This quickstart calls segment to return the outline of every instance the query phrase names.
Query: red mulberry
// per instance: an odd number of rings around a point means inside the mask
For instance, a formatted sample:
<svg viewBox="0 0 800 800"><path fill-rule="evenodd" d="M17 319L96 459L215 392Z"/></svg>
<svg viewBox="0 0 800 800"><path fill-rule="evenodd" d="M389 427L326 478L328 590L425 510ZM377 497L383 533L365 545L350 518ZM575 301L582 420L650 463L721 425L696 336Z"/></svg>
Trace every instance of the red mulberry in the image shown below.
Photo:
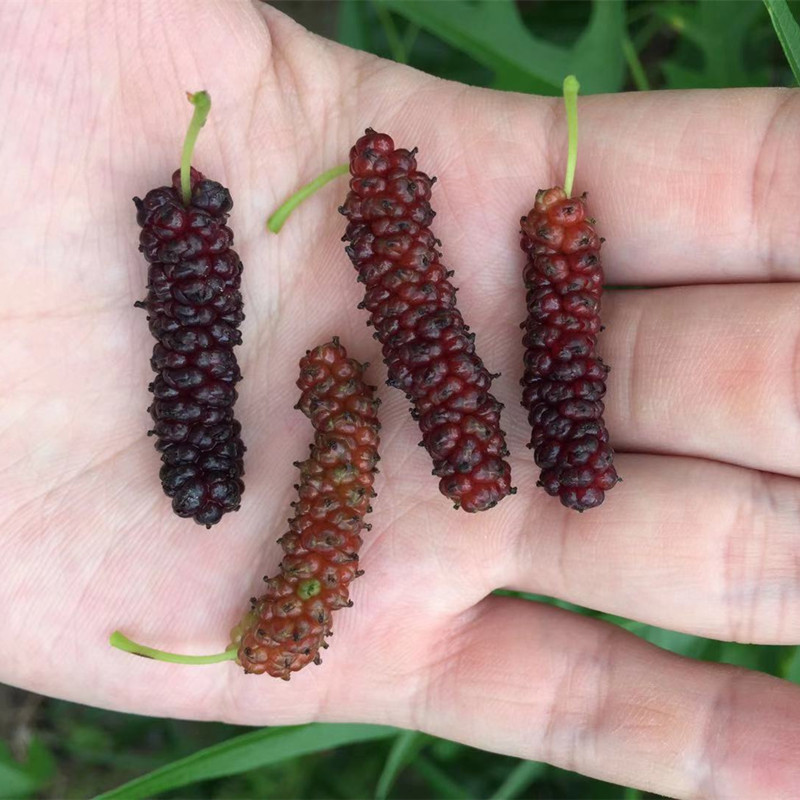
<svg viewBox="0 0 800 800"><path fill-rule="evenodd" d="M419 421L425 447L433 460L433 474L440 477L440 491L462 509L471 512L491 508L512 491L504 433L499 426L501 405L489 391L493 378L475 352L474 339L456 306L456 290L448 279L452 274L440 262L439 243L429 228L435 213L429 204L433 179L416 168L415 150L395 149L392 138L369 129L350 151L350 191L340 211L350 220L343 240L351 242L346 250L367 290L360 307L368 309L388 367L389 385L402 389L413 404L412 415Z"/></svg>
<svg viewBox="0 0 800 800"><path fill-rule="evenodd" d="M228 189L191 169L191 200L185 205L180 192L180 171L174 173L172 186L150 190L143 199L134 198L141 232L139 249L149 263L147 299L137 304L147 310L150 330L157 341L150 363L157 376L150 388L155 398L149 410L155 423L156 449L162 453L161 482L177 514L210 527L226 512L239 509L243 489L243 445L233 409L237 394L234 386L242 377L232 348L241 343L240 323L244 319L240 286L242 263L232 247L233 233L225 224L233 204Z"/></svg>
<svg viewBox="0 0 800 800"><path fill-rule="evenodd" d="M320 663L319 651L331 633L331 612L352 605L347 585L362 573L358 568L358 551L362 542L360 531L372 527L363 522L375 493L373 489L379 445L378 401L374 395L375 387L366 385L361 378L365 367L349 357L336 339L309 352L300 363L300 377L297 383L302 392L298 407L309 417L316 432L309 459L297 465L302 474L289 531L279 540L284 553L278 576L266 579L267 590L232 634L233 646L238 646L238 661L248 673L265 673L285 679L311 662Z"/></svg>
<svg viewBox="0 0 800 800"><path fill-rule="evenodd" d="M562 187L538 191L534 208L521 221L521 246L529 257L524 271L528 314L523 341L525 347L523 404L528 411L535 460L541 471L539 484L551 495L559 497L565 506L581 511L602 504L605 494L619 479L612 463L613 455L603 417L607 367L595 351L597 335L601 329L600 309L603 275L599 255L601 242L585 213L585 197L568 198Z"/></svg>

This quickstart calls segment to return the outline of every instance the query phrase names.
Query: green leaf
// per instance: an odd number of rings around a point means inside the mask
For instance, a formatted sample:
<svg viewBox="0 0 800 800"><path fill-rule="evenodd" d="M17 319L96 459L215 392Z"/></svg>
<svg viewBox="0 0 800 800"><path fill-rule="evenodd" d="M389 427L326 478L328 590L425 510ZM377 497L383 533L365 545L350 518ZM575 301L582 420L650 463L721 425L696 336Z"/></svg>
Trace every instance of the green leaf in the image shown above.
<svg viewBox="0 0 800 800"><path fill-rule="evenodd" d="M767 85L769 72L763 66L749 72L745 67L745 47L756 17L763 12L761 5L753 0L746 2L739 0L699 0L691 4L680 2L662 2L655 6L656 13L678 34L699 49L702 57L702 67L697 69L675 59L670 59L662 64L669 88L716 88Z"/></svg>
<svg viewBox="0 0 800 800"><path fill-rule="evenodd" d="M37 738L33 738L30 743L26 760L23 764L15 760L5 742L0 741L0 798L19 800L35 793L49 782L55 770L55 763L51 754L44 744Z"/></svg>
<svg viewBox="0 0 800 800"><path fill-rule="evenodd" d="M793 16L786 0L764 0L772 23L797 83L800 83L800 27Z"/></svg>
<svg viewBox="0 0 800 800"><path fill-rule="evenodd" d="M113 749L113 739L109 731L98 726L77 722L72 726L64 743L71 752L85 754L106 754Z"/></svg>
<svg viewBox="0 0 800 800"><path fill-rule="evenodd" d="M784 679L800 684L800 646L795 647L782 666L781 675Z"/></svg>
<svg viewBox="0 0 800 800"><path fill-rule="evenodd" d="M367 51L372 51L369 27L366 17L369 7L363 0L339 0L337 24L337 38L340 43L355 49Z"/></svg>
<svg viewBox="0 0 800 800"><path fill-rule="evenodd" d="M451 740L442 738L435 738L431 745L431 749L437 761L451 762L456 761L461 757L470 749L467 746Z"/></svg>
<svg viewBox="0 0 800 800"><path fill-rule="evenodd" d="M763 646L732 642L724 642L719 645L719 656L715 659L721 663L726 663L754 670L768 671L768 662L771 651L775 649L768 646Z"/></svg>
<svg viewBox="0 0 800 800"><path fill-rule="evenodd" d="M414 762L415 769L435 791L437 796L445 800L471 800L472 794L463 787L436 764L422 756Z"/></svg>
<svg viewBox="0 0 800 800"><path fill-rule="evenodd" d="M624 34L622 40L622 49L634 84L639 91L649 91L651 87L646 73L633 43L627 34Z"/></svg>
<svg viewBox="0 0 800 800"><path fill-rule="evenodd" d="M541 762L529 761L520 761L511 771L504 781L491 796L490 800L512 800L537 780L544 776L549 766Z"/></svg>
<svg viewBox="0 0 800 800"><path fill-rule="evenodd" d="M609 614L602 614L600 618L619 626L647 641L663 649L691 658L709 658L711 651L720 643L705 638L661 628L637 621Z"/></svg>
<svg viewBox="0 0 800 800"><path fill-rule="evenodd" d="M393 11L470 56L476 61L494 71L496 88L553 94L559 94L564 76L569 73L577 74L585 93L617 90L623 85L624 59L620 44L624 26L623 6L620 0L594 0L590 23L572 47L564 47L541 39L527 31L514 0L427 0L423 3L412 0L381 0Z"/></svg>
<svg viewBox="0 0 800 800"><path fill-rule="evenodd" d="M557 46L534 39L527 31L512 0L428 0L422 3L411 0L383 0L389 8L463 52L508 80L531 85L534 91L546 91L550 93L559 88L566 67L565 52Z"/></svg>
<svg viewBox="0 0 800 800"><path fill-rule="evenodd" d="M623 86L625 70L625 60L622 43L626 28L623 3L613 0L594 0L589 24L573 47L570 56L569 65L561 79L567 74L576 74L581 84L582 94L619 91Z"/></svg>
<svg viewBox="0 0 800 800"><path fill-rule="evenodd" d="M372 0L379 20L384 32L392 58L396 63L406 64L408 60L408 54L405 48L404 41L398 31L391 14L383 3L378 0Z"/></svg>
<svg viewBox="0 0 800 800"><path fill-rule="evenodd" d="M266 728L238 736L178 760L99 796L95 800L108 800L112 798L130 798L136 800L205 780L237 774L295 757L354 743L389 737L397 734L397 729L392 727L352 724L311 724L309 725Z"/></svg>
<svg viewBox="0 0 800 800"><path fill-rule="evenodd" d="M710 84L705 74L699 71L685 67L673 61L664 61L661 66L666 80L667 86L672 89L698 89L709 88Z"/></svg>
<svg viewBox="0 0 800 800"><path fill-rule="evenodd" d="M377 800L385 800L399 774L414 758L417 754L428 742L430 737L416 731L403 731L396 737L385 763L377 784L374 795Z"/></svg>

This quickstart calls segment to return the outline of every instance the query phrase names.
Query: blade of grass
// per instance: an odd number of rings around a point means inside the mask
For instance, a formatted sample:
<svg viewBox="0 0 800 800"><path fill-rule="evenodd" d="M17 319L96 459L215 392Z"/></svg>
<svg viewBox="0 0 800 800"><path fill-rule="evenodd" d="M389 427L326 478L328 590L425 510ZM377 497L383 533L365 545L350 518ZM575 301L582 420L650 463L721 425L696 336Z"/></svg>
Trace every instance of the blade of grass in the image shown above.
<svg viewBox="0 0 800 800"><path fill-rule="evenodd" d="M784 679L795 683L800 684L800 646L796 646L792 654L787 658L782 667L781 674Z"/></svg>
<svg viewBox="0 0 800 800"><path fill-rule="evenodd" d="M764 0L773 26L790 66L796 82L800 84L800 26L794 18L786 0Z"/></svg>
<svg viewBox="0 0 800 800"><path fill-rule="evenodd" d="M650 91L650 84L642 64L630 38L627 34L623 34L622 41L622 47L628 66L634 84L639 91Z"/></svg>
<svg viewBox="0 0 800 800"><path fill-rule="evenodd" d="M648 11L651 15L650 19L632 36L632 42L638 54L648 45L655 35L659 33L664 27L664 20L650 9ZM628 15L628 24L630 25L632 18L631 14Z"/></svg>
<svg viewBox="0 0 800 800"><path fill-rule="evenodd" d="M288 726L262 729L238 736L173 762L98 796L95 800L119 800L126 797L135 800L210 779L237 774L299 756L350 744L378 739L396 735L397 729L393 727L352 724L311 724L300 726Z"/></svg>
<svg viewBox="0 0 800 800"><path fill-rule="evenodd" d="M40 791L50 780L55 772L55 761L51 753L39 738L33 738L29 746L25 763L17 762L12 755L6 743L0 740L0 799L5 800L21 800Z"/></svg>
<svg viewBox="0 0 800 800"><path fill-rule="evenodd" d="M398 63L407 64L408 54L393 19L391 14L381 0L370 0L373 6L383 29L393 60Z"/></svg>
<svg viewBox="0 0 800 800"><path fill-rule="evenodd" d="M627 19L629 24L636 22L638 22L652 14L652 10L649 4L641 4L628 9L627 14Z"/></svg>
<svg viewBox="0 0 800 800"><path fill-rule="evenodd" d="M411 53L419 35L420 29L415 23L408 22L403 37L403 45L407 58L410 57Z"/></svg>
<svg viewBox="0 0 800 800"><path fill-rule="evenodd" d="M547 772L547 765L541 762L529 761L520 761L510 772L503 782L491 796L489 800L512 800L525 790L535 781L542 777Z"/></svg>
<svg viewBox="0 0 800 800"><path fill-rule="evenodd" d="M365 12L369 8L360 0L339 0L339 8L337 22L337 38L340 43L359 50L372 51L372 45L368 23L365 17Z"/></svg>
<svg viewBox="0 0 800 800"><path fill-rule="evenodd" d="M453 779L436 764L423 756L420 756L414 763L415 771L424 778L442 800L471 800L472 795Z"/></svg>
<svg viewBox="0 0 800 800"><path fill-rule="evenodd" d="M385 762L374 793L375 800L385 800L398 776L403 769L411 762L420 750L428 742L429 737L417 731L403 731L396 738Z"/></svg>

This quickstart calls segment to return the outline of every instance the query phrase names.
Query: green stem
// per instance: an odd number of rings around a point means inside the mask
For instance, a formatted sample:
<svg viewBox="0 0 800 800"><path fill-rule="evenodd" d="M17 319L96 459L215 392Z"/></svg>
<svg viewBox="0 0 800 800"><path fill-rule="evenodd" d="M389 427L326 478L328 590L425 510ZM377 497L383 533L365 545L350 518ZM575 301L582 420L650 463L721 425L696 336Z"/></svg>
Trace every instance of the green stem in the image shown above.
<svg viewBox="0 0 800 800"><path fill-rule="evenodd" d="M650 91L650 85L642 64L632 42L626 34L622 38L622 47L634 84L639 91Z"/></svg>
<svg viewBox="0 0 800 800"><path fill-rule="evenodd" d="M563 81L563 92L566 111L568 130L568 152L564 188L567 197L571 196L574 178L577 155L578 133L577 102L577 97L580 87L578 80L574 75L568 75Z"/></svg>
<svg viewBox="0 0 800 800"><path fill-rule="evenodd" d="M191 186L190 175L191 161L196 141L200 130L204 125L210 112L211 102L209 94L205 91L194 93L187 93L187 98L195 107L193 115L188 128L184 142L181 160L181 191L184 204L188 205L191 199Z"/></svg>
<svg viewBox="0 0 800 800"><path fill-rule="evenodd" d="M349 172L349 164L341 164L325 172L290 196L268 219L267 224L268 231L278 234L292 212L307 198L335 178Z"/></svg>
<svg viewBox="0 0 800 800"><path fill-rule="evenodd" d="M420 30L418 26L412 23L409 23L406 28L403 38L403 45L407 61L410 56L419 34Z"/></svg>
<svg viewBox="0 0 800 800"><path fill-rule="evenodd" d="M651 18L632 36L633 45L637 52L641 52L650 43L654 36L660 32L664 26L664 20L650 9L648 13L652 14ZM633 20L629 15L629 25Z"/></svg>
<svg viewBox="0 0 800 800"><path fill-rule="evenodd" d="M181 664L198 665L211 664L236 659L238 648L232 648L220 653L202 656L183 655L155 649L142 645L131 640L119 631L114 631L110 637L109 642L112 646L123 651L155 660Z"/></svg>
<svg viewBox="0 0 800 800"><path fill-rule="evenodd" d="M382 0L372 0L372 4L376 12L380 22L384 30L392 57L392 59L398 63L407 64L407 54L402 41L390 13L383 4Z"/></svg>

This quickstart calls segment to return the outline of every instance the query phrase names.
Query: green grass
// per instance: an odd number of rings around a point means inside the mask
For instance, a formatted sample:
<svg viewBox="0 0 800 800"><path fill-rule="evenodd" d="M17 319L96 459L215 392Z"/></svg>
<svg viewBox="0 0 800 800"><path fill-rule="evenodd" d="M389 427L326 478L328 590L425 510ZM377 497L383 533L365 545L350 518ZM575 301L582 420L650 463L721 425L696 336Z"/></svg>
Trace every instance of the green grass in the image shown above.
<svg viewBox="0 0 800 800"><path fill-rule="evenodd" d="M104 797L261 798L639 798L641 792L604 783L546 765L488 753L419 733L362 725L316 725L254 730L219 724L153 719L82 707L0 686L0 798L86 798L105 793ZM720 88L736 86L795 85L800 78L800 29L797 24L798 3L784 0L698 0L694 2L514 2L510 0L464 0L413 2L406 0L340 0L336 29L318 31L345 43L444 77L475 85L556 95L567 72L580 75L584 93L645 89ZM604 618L665 649L698 659L736 664L800 682L800 648L730 644L681 634L538 597L574 611ZM287 13L308 14L299 20L311 28L321 18L313 4L282 5Z"/></svg>

